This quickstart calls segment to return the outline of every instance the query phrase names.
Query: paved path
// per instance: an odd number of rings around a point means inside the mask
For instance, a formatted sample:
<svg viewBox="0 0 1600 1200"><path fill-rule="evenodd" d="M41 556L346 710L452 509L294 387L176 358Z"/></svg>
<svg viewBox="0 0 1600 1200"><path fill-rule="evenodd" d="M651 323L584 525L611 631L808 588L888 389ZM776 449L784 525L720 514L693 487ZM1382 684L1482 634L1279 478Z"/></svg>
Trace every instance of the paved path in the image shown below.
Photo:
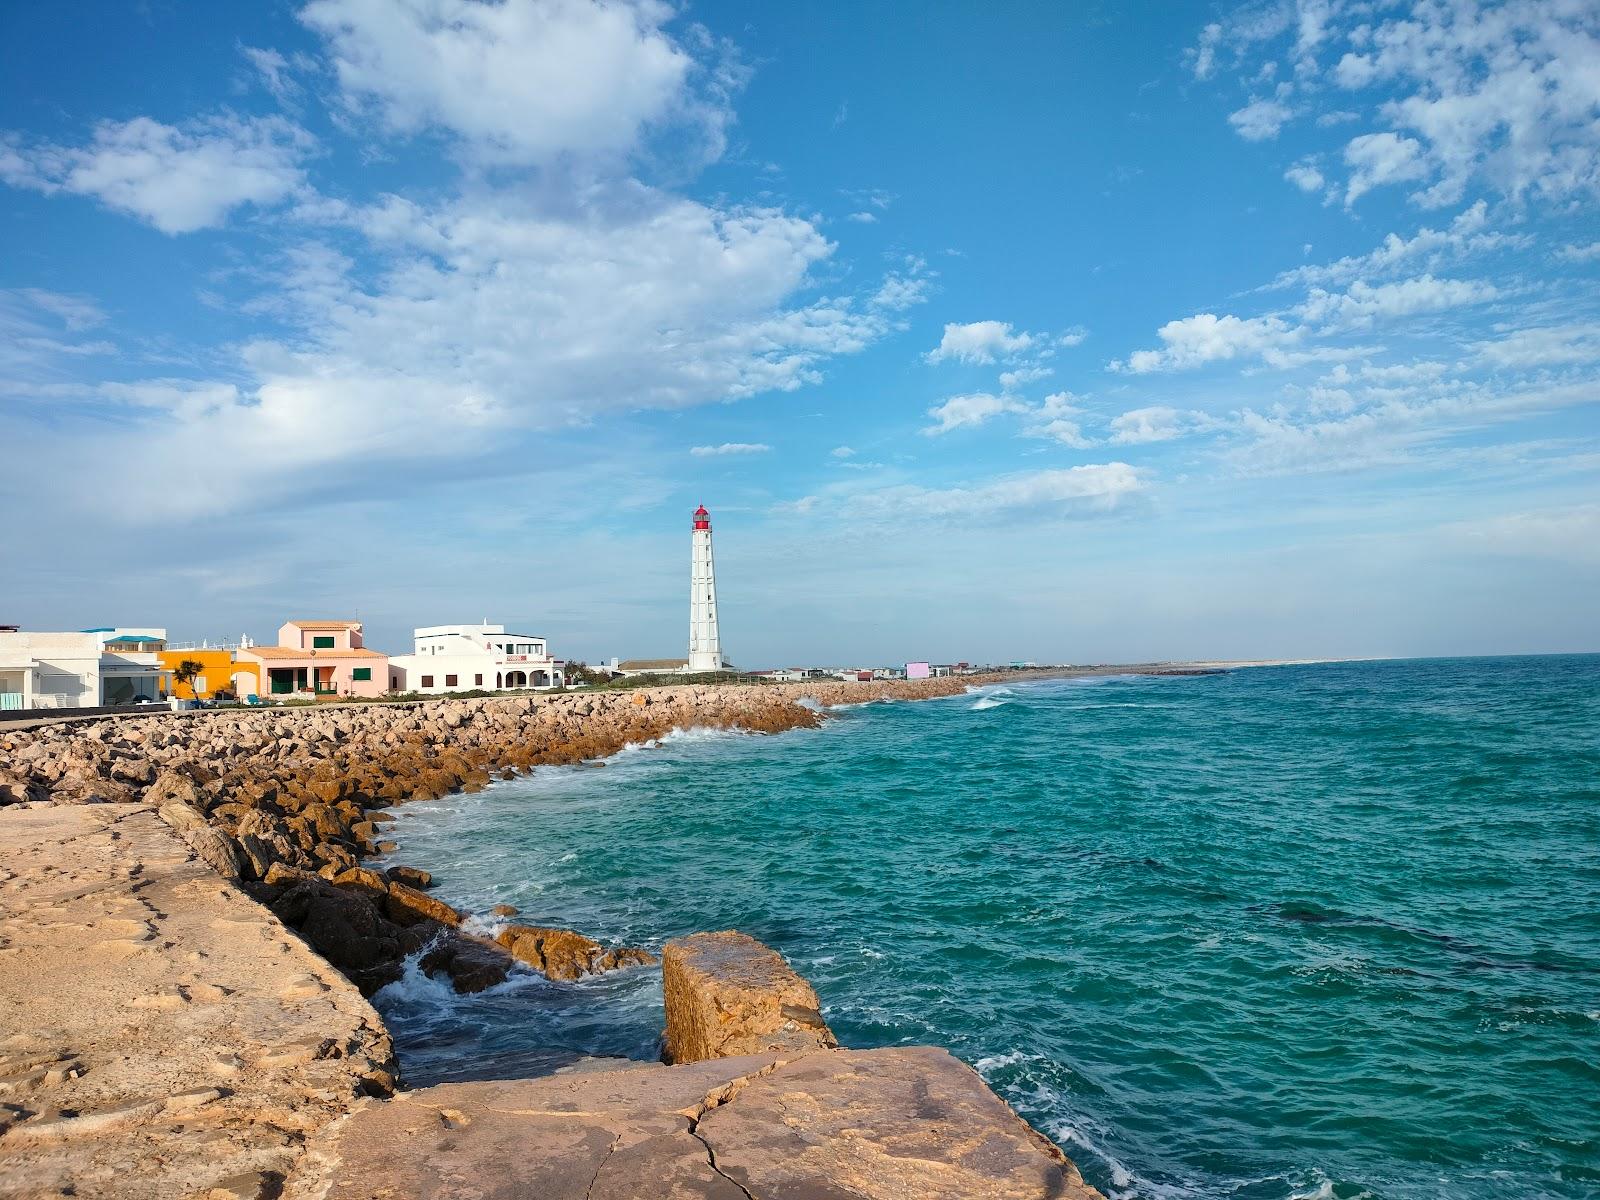
<svg viewBox="0 0 1600 1200"><path fill-rule="evenodd" d="M360 1092L385 1085L392 1052L381 1022L355 988L254 901L199 862L151 810L138 804L7 808L0 817L0 1197L245 1197L275 1195L308 1137L353 1106Z"/></svg>

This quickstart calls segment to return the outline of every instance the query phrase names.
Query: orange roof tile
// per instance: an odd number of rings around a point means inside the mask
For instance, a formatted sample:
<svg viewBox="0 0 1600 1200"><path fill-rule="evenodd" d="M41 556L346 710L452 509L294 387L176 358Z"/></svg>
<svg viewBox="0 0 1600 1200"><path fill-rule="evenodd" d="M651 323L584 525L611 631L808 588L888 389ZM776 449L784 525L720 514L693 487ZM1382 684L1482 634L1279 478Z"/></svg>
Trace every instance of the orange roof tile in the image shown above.
<svg viewBox="0 0 1600 1200"><path fill-rule="evenodd" d="M264 660L268 659L325 660L339 658L388 658L387 654L363 648L345 649L319 649L314 651L289 647L259 645L240 649L237 653L242 656L252 656Z"/></svg>

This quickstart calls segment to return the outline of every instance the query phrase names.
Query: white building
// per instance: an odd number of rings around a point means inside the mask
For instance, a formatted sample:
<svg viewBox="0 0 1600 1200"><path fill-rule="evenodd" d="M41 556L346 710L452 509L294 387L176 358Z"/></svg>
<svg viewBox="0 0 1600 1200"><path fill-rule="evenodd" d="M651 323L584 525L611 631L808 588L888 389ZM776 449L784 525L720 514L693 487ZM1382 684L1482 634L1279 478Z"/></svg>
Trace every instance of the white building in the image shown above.
<svg viewBox="0 0 1600 1200"><path fill-rule="evenodd" d="M414 629L414 653L389 657L390 690L434 694L481 689L489 691L560 688L565 684L565 663L550 657L544 637L507 632L503 625L485 623L474 625L446 625Z"/></svg>
<svg viewBox="0 0 1600 1200"><path fill-rule="evenodd" d="M153 628L110 628L76 632L39 632L0 627L0 709L92 708L159 699L170 692L170 672L161 665L156 653L165 647L165 630Z"/></svg>
<svg viewBox="0 0 1600 1200"><path fill-rule="evenodd" d="M151 627L113 627L86 631L97 639L100 647L99 682L99 705L108 706L134 703L140 700L161 699L171 693L171 671L162 664L158 653L166 648L166 629Z"/></svg>

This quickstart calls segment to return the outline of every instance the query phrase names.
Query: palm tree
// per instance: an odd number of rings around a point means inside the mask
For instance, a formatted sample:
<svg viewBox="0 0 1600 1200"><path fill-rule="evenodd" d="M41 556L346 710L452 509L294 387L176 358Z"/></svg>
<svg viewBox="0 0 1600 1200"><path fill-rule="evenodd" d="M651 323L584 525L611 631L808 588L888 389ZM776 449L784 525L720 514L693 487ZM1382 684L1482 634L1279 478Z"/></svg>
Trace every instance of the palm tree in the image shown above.
<svg viewBox="0 0 1600 1200"><path fill-rule="evenodd" d="M173 671L175 681L179 683L186 683L190 686L192 698L198 703L198 678L205 669L204 664L196 660L183 659Z"/></svg>

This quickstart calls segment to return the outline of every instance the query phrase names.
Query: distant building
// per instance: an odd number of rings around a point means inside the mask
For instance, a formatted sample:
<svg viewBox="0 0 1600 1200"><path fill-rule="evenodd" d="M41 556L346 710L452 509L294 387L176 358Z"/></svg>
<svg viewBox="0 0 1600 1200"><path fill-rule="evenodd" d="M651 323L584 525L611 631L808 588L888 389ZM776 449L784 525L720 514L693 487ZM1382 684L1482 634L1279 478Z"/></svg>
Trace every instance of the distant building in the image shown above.
<svg viewBox="0 0 1600 1200"><path fill-rule="evenodd" d="M254 664L266 694L277 696L332 696L343 695L378 697L388 689L388 655L365 648L360 621L289 621L279 629L277 646L255 645L237 650L237 661L242 664Z"/></svg>
<svg viewBox="0 0 1600 1200"><path fill-rule="evenodd" d="M648 674L680 674L688 672L689 665L687 659L679 658L652 659L612 660L611 673L626 677Z"/></svg>
<svg viewBox="0 0 1600 1200"><path fill-rule="evenodd" d="M905 667L905 677L909 680L930 678L931 672L929 662L908 662Z"/></svg>
<svg viewBox="0 0 1600 1200"><path fill-rule="evenodd" d="M434 694L471 690L510 690L558 688L565 685L565 663L549 656L546 640L538 635L508 633L503 625L485 623L473 625L446 625L414 629L414 653L389 658L390 690Z"/></svg>

